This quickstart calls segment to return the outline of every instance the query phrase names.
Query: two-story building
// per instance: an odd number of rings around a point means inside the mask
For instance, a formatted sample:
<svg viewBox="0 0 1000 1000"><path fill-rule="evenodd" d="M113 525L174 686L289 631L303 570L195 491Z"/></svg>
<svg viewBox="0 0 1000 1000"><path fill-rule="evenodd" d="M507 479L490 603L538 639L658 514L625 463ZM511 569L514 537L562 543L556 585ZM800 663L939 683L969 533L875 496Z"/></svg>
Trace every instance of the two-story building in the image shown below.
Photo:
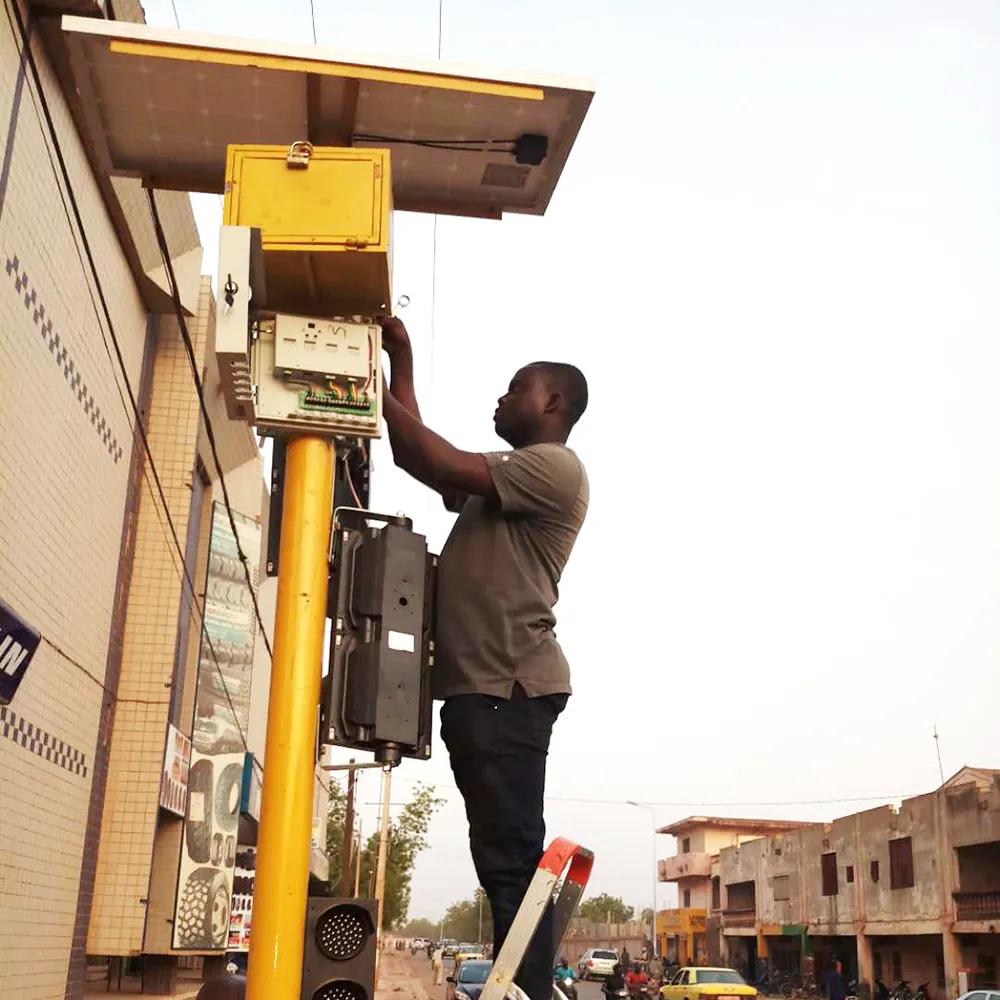
<svg viewBox="0 0 1000 1000"><path fill-rule="evenodd" d="M692 816L660 829L658 833L676 837L677 854L659 861L659 881L677 883L679 907L657 913L657 933L661 954L683 965L718 961L720 948L719 922L710 918L710 911L718 910L719 878L713 866L717 867L720 851L775 833L802 828L808 824L776 820L758 820L700 816ZM753 912L752 900L748 909Z"/></svg>
<svg viewBox="0 0 1000 1000"><path fill-rule="evenodd" d="M793 971L814 969L820 978L833 956L842 962L847 975L870 987L877 978L890 985L903 978L914 986L927 982L932 996L957 997L965 985L996 986L1000 939L1000 771L965 768L934 792L904 801L898 809L886 806L722 849L719 855L720 893L709 913L720 916L727 963L753 971L764 957L776 968Z"/></svg>

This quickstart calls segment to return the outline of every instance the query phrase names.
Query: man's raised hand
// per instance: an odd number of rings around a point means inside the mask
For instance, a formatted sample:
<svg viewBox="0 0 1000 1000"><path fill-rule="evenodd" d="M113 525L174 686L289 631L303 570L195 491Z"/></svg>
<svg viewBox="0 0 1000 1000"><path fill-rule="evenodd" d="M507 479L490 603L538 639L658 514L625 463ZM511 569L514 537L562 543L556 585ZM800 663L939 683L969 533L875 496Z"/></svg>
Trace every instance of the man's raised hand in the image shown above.
<svg viewBox="0 0 1000 1000"><path fill-rule="evenodd" d="M382 330L382 341L383 347L390 357L399 352L410 349L410 340L404 324L399 318L388 316L377 319Z"/></svg>

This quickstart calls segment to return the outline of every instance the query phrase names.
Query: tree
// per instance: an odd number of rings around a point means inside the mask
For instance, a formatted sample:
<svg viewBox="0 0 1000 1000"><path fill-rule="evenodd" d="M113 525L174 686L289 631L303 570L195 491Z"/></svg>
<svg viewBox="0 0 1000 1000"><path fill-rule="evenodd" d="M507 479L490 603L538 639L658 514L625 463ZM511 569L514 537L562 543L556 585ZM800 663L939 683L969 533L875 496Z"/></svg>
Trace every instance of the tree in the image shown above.
<svg viewBox="0 0 1000 1000"><path fill-rule="evenodd" d="M478 888L472 899L453 903L448 909L443 920L443 936L465 942L476 942L482 944L493 940L494 933L492 913L489 901L482 889ZM480 938L480 912L481 914L482 935Z"/></svg>
<svg viewBox="0 0 1000 1000"><path fill-rule="evenodd" d="M626 905L620 897L613 897L605 893L586 900L579 907L579 916L594 923L625 923L632 919L634 909Z"/></svg>
<svg viewBox="0 0 1000 1000"><path fill-rule="evenodd" d="M654 910L648 906L642 912L641 917L641 921L646 924L652 924L654 917Z"/></svg>
<svg viewBox="0 0 1000 1000"><path fill-rule="evenodd" d="M410 938L425 938L433 940L436 939L439 925L425 918L419 918L410 920L401 928L399 932L403 937Z"/></svg>
<svg viewBox="0 0 1000 1000"><path fill-rule="evenodd" d="M329 879L332 886L339 887L341 874L342 849L346 816L346 793L336 781L330 783L330 789L327 824L327 838L326 851L329 863ZM351 858L355 855L352 841L352 847Z"/></svg>
<svg viewBox="0 0 1000 1000"><path fill-rule="evenodd" d="M386 866L383 911L383 927L394 928L406 920L410 902L410 890L413 868L417 855L427 847L426 835L432 817L445 800L435 795L434 786L418 785L411 800L403 808L395 822L390 822ZM375 878L379 836L376 831L368 839L361 856L361 892L374 896ZM333 869L331 858L331 874Z"/></svg>

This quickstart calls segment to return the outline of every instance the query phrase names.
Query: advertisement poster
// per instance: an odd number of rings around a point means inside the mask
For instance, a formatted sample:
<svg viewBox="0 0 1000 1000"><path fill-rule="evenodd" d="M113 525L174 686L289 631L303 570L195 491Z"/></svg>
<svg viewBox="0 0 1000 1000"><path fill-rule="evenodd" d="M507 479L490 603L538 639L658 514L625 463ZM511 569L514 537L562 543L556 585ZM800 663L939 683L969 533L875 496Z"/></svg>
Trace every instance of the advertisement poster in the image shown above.
<svg viewBox="0 0 1000 1000"><path fill-rule="evenodd" d="M179 816L185 816L187 803L187 789L191 757L191 740L170 723L168 730L161 781L159 802L161 807Z"/></svg>
<svg viewBox="0 0 1000 1000"><path fill-rule="evenodd" d="M224 505L214 504L204 605L205 630L202 634L185 821L173 933L173 947L177 950L225 950L229 939L231 903L237 854L237 836L245 754L243 736L248 728L250 691L256 623L252 598ZM248 559L253 583L256 590L261 541L260 527L254 520L235 514L239 543Z"/></svg>
<svg viewBox="0 0 1000 1000"><path fill-rule="evenodd" d="M249 950L256 857L256 847L242 847L237 852L230 921L228 951L248 952Z"/></svg>

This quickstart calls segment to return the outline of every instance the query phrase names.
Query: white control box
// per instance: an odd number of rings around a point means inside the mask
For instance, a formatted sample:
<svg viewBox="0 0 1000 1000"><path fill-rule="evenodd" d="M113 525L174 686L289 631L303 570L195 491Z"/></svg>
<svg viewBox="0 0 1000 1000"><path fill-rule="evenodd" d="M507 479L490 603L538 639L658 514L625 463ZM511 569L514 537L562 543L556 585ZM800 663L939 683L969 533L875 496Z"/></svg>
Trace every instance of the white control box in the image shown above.
<svg viewBox="0 0 1000 1000"><path fill-rule="evenodd" d="M334 436L378 437L380 433L382 401L381 328L376 324L265 313L256 320L251 350L251 372L254 389L254 409L257 428L279 432L299 431Z"/></svg>
<svg viewBox="0 0 1000 1000"><path fill-rule="evenodd" d="M379 437L382 406L381 328L375 323L354 319L308 317L260 311L265 300L259 234L247 227L223 226L220 233L215 352L229 418L253 423L260 431L280 433L297 432L328 436Z"/></svg>

